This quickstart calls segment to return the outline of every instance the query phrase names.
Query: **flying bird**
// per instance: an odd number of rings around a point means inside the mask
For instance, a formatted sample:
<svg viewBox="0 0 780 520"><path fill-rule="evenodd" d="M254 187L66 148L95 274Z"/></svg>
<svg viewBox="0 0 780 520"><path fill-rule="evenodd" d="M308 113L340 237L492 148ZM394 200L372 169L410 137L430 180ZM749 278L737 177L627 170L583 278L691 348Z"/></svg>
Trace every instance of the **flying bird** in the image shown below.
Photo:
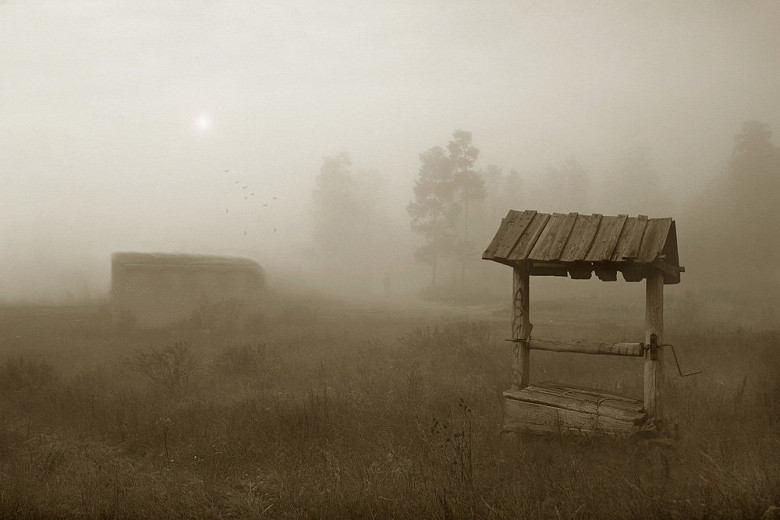
<svg viewBox="0 0 780 520"><path fill-rule="evenodd" d="M249 187L247 186L243 186L242 189L246 189Z"/></svg>
<svg viewBox="0 0 780 520"><path fill-rule="evenodd" d="M274 200L277 200L277 197L275 196L271 198Z"/></svg>
<svg viewBox="0 0 780 520"><path fill-rule="evenodd" d="M228 214L229 213L229 209L227 208L226 207L226 212L224 213Z"/></svg>
<svg viewBox="0 0 780 520"><path fill-rule="evenodd" d="M275 233L277 232L277 228L275 226L273 229L274 234Z"/></svg>
<svg viewBox="0 0 780 520"><path fill-rule="evenodd" d="M226 173L228 173L232 170L228 169L225 169L224 172Z"/></svg>

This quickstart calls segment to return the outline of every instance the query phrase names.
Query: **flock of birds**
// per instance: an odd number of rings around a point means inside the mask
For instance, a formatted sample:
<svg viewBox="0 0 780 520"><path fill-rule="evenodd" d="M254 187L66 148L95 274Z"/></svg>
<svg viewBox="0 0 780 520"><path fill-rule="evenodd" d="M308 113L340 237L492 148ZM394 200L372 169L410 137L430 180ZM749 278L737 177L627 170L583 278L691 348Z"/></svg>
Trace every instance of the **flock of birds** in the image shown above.
<svg viewBox="0 0 780 520"><path fill-rule="evenodd" d="M249 184L243 184L241 180L233 179L233 185L240 188L240 193L243 200L248 201L256 196L255 192L250 190ZM272 196L270 199L260 202L260 207L265 208L272 204L279 199L277 196ZM225 207L225 215L230 215L230 207ZM230 175L233 171L225 168L224 173ZM273 233L275 233L279 230L274 225L273 229ZM262 221L262 217L257 217L258 222ZM245 228L242 234L247 235L247 231Z"/></svg>

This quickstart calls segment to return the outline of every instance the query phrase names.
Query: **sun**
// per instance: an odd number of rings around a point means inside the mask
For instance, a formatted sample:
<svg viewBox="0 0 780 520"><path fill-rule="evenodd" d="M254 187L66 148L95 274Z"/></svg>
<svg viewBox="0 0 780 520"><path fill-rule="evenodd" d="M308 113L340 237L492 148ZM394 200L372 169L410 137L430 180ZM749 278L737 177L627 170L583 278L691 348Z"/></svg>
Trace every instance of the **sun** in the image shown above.
<svg viewBox="0 0 780 520"><path fill-rule="evenodd" d="M212 123L211 117L207 114L201 112L196 118L194 122L195 128L200 132L206 132L211 129Z"/></svg>

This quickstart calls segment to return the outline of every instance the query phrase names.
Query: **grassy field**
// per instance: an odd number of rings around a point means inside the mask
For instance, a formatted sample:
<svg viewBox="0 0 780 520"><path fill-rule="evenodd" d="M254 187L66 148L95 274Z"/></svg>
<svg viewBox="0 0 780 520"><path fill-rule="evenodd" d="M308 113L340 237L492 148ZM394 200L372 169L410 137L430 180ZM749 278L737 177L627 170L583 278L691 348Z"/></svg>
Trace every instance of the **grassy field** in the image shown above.
<svg viewBox="0 0 780 520"><path fill-rule="evenodd" d="M667 311L666 340L677 345L685 369L703 368L701 375L680 380L670 359L667 365L666 409L680 436L670 448L635 439L506 437L500 433L503 390L509 386L508 306L448 307L399 300L357 304L304 296L280 298L269 307L264 324L240 333L177 330L149 333L112 331L106 307L4 307L0 315L0 512L2 518L680 518L758 518L780 498L780 334L773 323L706 319L699 302L680 299ZM568 303L544 302L533 306L534 333L584 339L643 340L642 308L603 304L572 308ZM531 379L566 382L641 396L641 360L534 352Z"/></svg>

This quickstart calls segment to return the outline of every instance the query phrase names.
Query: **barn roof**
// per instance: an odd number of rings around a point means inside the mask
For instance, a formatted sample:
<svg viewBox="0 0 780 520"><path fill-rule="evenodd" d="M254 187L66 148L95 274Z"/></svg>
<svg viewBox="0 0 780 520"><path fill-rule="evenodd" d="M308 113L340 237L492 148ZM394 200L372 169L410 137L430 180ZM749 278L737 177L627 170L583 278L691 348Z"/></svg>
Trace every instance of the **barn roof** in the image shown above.
<svg viewBox="0 0 780 520"><path fill-rule="evenodd" d="M679 265L675 221L671 218L649 218L643 215L631 218L626 215L604 216L600 214L582 215L575 213L540 213L534 210L520 211L510 210L481 258L511 265L528 261L530 275L570 276L574 278L590 278L593 271L602 280L615 280L619 270L627 281L639 281L647 276L653 268L662 270L666 284L680 283L680 273L685 269Z"/></svg>
<svg viewBox="0 0 780 520"><path fill-rule="evenodd" d="M255 261L248 258L193 254L153 253L129 252L116 252L112 254L112 261L116 264L124 266L186 266L241 267L260 268L259 264Z"/></svg>

